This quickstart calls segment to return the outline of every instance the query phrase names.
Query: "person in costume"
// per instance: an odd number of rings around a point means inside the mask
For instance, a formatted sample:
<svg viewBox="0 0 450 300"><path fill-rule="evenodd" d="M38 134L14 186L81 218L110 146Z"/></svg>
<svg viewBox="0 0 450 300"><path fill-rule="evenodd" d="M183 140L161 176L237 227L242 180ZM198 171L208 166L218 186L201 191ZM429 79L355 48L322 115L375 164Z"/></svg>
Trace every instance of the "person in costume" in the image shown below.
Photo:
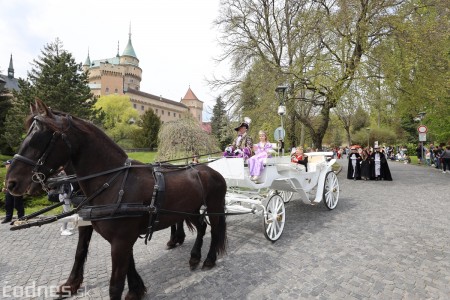
<svg viewBox="0 0 450 300"><path fill-rule="evenodd" d="M252 139L247 133L251 121L249 118L245 118L244 122L242 122L239 126L234 129L238 135L235 139L232 144L225 148L225 152L223 154L224 157L242 157L246 160L253 155L253 151L252 153L253 143Z"/></svg>
<svg viewBox="0 0 450 300"><path fill-rule="evenodd" d="M379 146L375 146L374 151L371 155L371 159L373 163L371 165L371 175L373 179L378 180L383 180L392 181L392 179L390 171L385 154L381 152Z"/></svg>
<svg viewBox="0 0 450 300"><path fill-rule="evenodd" d="M361 167L361 177L363 180L367 180L371 178L370 172L371 172L370 168L371 162L372 164L371 158L367 150L362 150L360 154L361 158L361 163L360 161Z"/></svg>
<svg viewBox="0 0 450 300"><path fill-rule="evenodd" d="M360 155L357 151L356 147L351 147L351 151L348 155L348 161L349 159L348 166L347 179L350 179L357 180L361 179L361 172L360 165L361 159Z"/></svg>
<svg viewBox="0 0 450 300"><path fill-rule="evenodd" d="M272 144L268 140L266 132L262 131L259 131L259 136L260 142L254 146L255 155L249 158L247 161L251 178L251 180L256 181L258 180L261 173L264 168L264 160L271 156L270 152L272 149Z"/></svg>

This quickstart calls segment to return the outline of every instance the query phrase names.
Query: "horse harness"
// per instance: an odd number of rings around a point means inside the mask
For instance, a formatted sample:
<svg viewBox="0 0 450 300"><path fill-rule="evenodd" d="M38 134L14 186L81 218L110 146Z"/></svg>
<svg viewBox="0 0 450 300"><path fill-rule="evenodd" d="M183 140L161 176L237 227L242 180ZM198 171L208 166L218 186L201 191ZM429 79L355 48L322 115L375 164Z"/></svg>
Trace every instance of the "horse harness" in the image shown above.
<svg viewBox="0 0 450 300"><path fill-rule="evenodd" d="M141 217L147 214L149 215L149 221L145 237L145 245L152 237L152 235L159 223L159 217L161 213L186 215L191 216L200 216L202 222L206 214L206 206L205 195L199 173L200 172L191 165L181 166L153 164L147 165L132 165L131 161L128 157L123 166L102 172L82 177L68 176L52 183L53 186L68 183L73 183L109 174L114 174L89 197L83 197L76 207L70 211L51 217L31 223L25 222L32 217L28 215L18 221L25 221L10 229L15 230L36 226L40 226L77 213L86 221L97 221L114 219L118 218ZM164 201L166 188L164 174L169 171L182 171L190 168L195 170L198 181L201 187L203 204L202 209L203 213L199 214L167 210L162 208ZM155 182L150 205L135 203L122 203L124 192L124 188L129 172L130 168L149 168L150 166ZM99 195L113 184L122 172L125 171L121 184L116 203L103 205L87 206L90 201ZM16 154L14 158L26 163L32 165L37 169L45 163L46 154L50 151L47 149L41 159L36 163L26 157ZM45 191L49 190L44 184L45 176L41 173L43 177L39 176ZM49 146L54 143L55 133Z"/></svg>

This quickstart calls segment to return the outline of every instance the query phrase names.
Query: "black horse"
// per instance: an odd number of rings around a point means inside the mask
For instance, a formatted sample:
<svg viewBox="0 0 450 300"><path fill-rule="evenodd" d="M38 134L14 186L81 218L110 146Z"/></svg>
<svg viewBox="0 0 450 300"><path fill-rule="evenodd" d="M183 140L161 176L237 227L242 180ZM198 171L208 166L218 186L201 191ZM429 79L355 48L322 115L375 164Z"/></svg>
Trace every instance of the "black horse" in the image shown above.
<svg viewBox="0 0 450 300"><path fill-rule="evenodd" d="M8 190L14 195L36 194L38 186L35 182L45 183L46 178L54 174L59 167L71 162L78 177L80 186L90 203L85 204L93 207L130 206L151 207L156 179L153 167L134 161L128 160L126 153L99 129L91 123L64 113L50 110L42 101L38 100L31 107L31 116L27 119L28 132L6 176ZM160 213L155 217L152 211L136 216L123 215L119 218L102 218L92 221L92 226L80 227L80 234L73 268L67 282L60 287L62 291L76 292L83 281L83 269L93 228L111 244L112 270L109 291L111 299L120 299L124 288L125 277L128 281L129 289L126 299L141 299L146 291L145 285L136 270L133 255L133 246L140 235L148 234L148 227L159 230L184 222L196 228L197 234L189 262L192 269L199 265L201 258L201 249L207 225L198 216L202 207L208 212L211 229L211 245L202 267L207 269L214 266L218 255L226 251L226 223L224 214L225 204L226 183L222 176L217 172L205 165L196 165L180 170L161 170L165 183L164 199L160 204L159 210L174 213Z"/></svg>

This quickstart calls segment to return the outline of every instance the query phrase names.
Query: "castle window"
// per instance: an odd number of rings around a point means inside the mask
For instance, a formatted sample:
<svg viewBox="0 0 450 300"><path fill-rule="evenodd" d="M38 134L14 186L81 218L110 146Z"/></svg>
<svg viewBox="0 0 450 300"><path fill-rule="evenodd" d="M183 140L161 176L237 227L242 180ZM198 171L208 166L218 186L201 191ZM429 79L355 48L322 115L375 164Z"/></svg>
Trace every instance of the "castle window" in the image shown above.
<svg viewBox="0 0 450 300"><path fill-rule="evenodd" d="M174 114L174 117L176 117L176 113L174 112L173 116Z"/></svg>
<svg viewBox="0 0 450 300"><path fill-rule="evenodd" d="M162 109L161 114L164 115L164 110L163 111Z"/></svg>
<svg viewBox="0 0 450 300"><path fill-rule="evenodd" d="M170 112L168 112L168 116L170 116Z"/></svg>
<svg viewBox="0 0 450 300"><path fill-rule="evenodd" d="M108 93L109 91L109 87L106 87L105 92Z"/></svg>
<svg viewBox="0 0 450 300"><path fill-rule="evenodd" d="M142 104L141 109L143 112L144 110L144 106Z"/></svg>
<svg viewBox="0 0 450 300"><path fill-rule="evenodd" d="M156 108L155 113L158 114L158 109L157 110Z"/></svg>
<svg viewBox="0 0 450 300"><path fill-rule="evenodd" d="M116 87L115 92L116 93L118 93L118 89Z"/></svg>
<svg viewBox="0 0 450 300"><path fill-rule="evenodd" d="M137 107L137 106L134 102L133 107L135 110Z"/></svg>

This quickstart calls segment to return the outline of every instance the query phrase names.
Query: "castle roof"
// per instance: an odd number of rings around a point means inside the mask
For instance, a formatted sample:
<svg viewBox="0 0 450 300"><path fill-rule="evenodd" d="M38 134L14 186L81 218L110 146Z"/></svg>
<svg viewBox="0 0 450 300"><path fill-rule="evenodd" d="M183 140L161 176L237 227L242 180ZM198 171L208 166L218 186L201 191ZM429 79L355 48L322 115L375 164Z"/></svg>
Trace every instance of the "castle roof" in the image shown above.
<svg viewBox="0 0 450 300"><path fill-rule="evenodd" d="M155 100L168 104L169 104L185 108L187 108L188 107L184 104L180 102L175 101L165 98L151 94L147 93L137 90L129 88L128 87L127 93L141 96Z"/></svg>
<svg viewBox="0 0 450 300"><path fill-rule="evenodd" d="M131 28L130 26L129 38L128 42L124 50L122 55L131 56L137 58L136 54L132 45L131 38Z"/></svg>
<svg viewBox="0 0 450 300"><path fill-rule="evenodd" d="M201 102L193 92L189 86L188 90L185 95L182 99L183 100L196 100Z"/></svg>

